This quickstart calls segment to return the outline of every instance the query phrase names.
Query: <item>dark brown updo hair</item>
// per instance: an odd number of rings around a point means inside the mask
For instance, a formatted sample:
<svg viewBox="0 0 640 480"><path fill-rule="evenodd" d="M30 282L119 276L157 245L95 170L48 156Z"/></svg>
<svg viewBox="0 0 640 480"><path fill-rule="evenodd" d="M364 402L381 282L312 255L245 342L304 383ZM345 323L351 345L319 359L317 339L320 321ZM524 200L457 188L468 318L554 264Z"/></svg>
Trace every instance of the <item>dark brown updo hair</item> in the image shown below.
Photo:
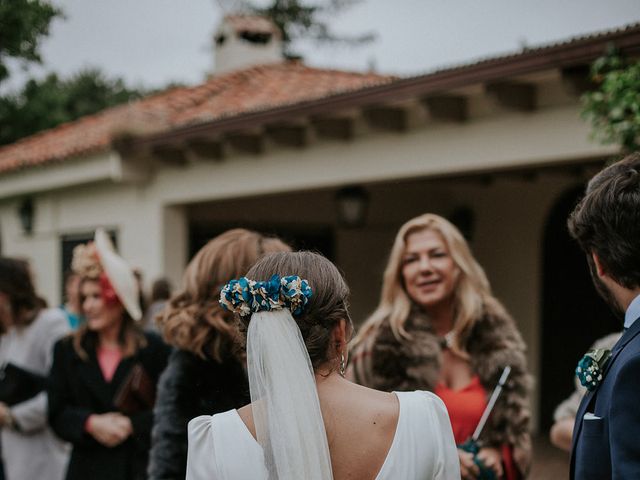
<svg viewBox="0 0 640 480"><path fill-rule="evenodd" d="M331 333L340 320L345 319L352 333L353 328L348 308L349 289L343 277L335 265L323 256L317 253L306 251L297 252L280 252L267 255L258 261L248 272L246 277L253 280L262 281L269 280L272 275L276 274L282 277L292 275L296 275L303 279L307 280L312 290L312 295L302 314L294 318L299 327L307 349L314 371L334 358L330 347ZM241 331L245 334L251 317L240 317Z"/></svg>

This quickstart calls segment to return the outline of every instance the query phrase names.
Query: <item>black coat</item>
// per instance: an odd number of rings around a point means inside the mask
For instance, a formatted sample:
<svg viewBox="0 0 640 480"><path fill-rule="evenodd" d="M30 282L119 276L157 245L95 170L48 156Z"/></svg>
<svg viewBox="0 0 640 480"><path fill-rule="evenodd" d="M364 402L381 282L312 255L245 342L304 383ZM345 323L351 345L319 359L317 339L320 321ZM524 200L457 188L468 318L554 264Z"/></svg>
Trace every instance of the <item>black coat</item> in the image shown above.
<svg viewBox="0 0 640 480"><path fill-rule="evenodd" d="M156 334L144 333L148 344L131 357L122 358L110 383L105 380L97 360L96 351L89 333L85 338L83 346L89 357L86 361L79 357L73 347L71 336L56 342L48 389L49 403L49 421L56 434L61 438L71 443L73 447L66 478L70 480L138 480L145 479L153 412L149 410L130 415L133 431L133 435L117 447L109 448L99 443L85 431L85 424L89 415L118 411L113 404L114 396L134 365L140 363L155 383L166 365L169 349Z"/></svg>
<svg viewBox="0 0 640 480"><path fill-rule="evenodd" d="M249 390L245 372L240 363L233 356L228 356L222 363L209 359L204 359L184 350L175 350L170 357L168 365L159 381L152 436L152 446L149 462L149 480L176 480L185 478L187 453L187 424L192 418L202 415L210 415L243 406L250 402Z"/></svg>

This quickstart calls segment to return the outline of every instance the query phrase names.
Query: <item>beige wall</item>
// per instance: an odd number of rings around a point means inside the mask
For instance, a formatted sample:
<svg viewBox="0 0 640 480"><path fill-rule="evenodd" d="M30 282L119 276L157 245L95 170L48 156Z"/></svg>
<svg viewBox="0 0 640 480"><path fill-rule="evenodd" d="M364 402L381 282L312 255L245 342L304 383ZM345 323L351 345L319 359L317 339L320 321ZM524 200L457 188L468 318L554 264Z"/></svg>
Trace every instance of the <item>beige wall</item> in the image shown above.
<svg viewBox="0 0 640 480"><path fill-rule="evenodd" d="M15 215L19 196L0 195L0 230L3 254L24 256L32 261L40 289L52 304L60 302L60 239L62 235L90 231L100 225L117 230L120 250L128 262L144 271L147 282L166 272L177 283L186 261L188 222L197 219L217 223L294 223L300 227L335 226L334 190L350 183L366 184L371 193L370 217L367 226L360 230L335 229L336 258L353 289L353 318L360 323L377 303L382 271L396 230L404 221L427 210L447 215L458 205L468 205L475 211L477 228L472 247L486 269L497 293L514 315L530 348L528 357L533 371L537 373L539 354L541 237L545 218L554 199L577 179L543 173L531 181L521 173L543 165L570 164L580 165L614 151L588 142L589 129L579 118L577 105L563 104L528 113L509 113L477 117L463 124L430 124L405 133L371 132L350 142L322 141L306 149L276 149L258 156L236 155L221 161L198 160L181 167L157 164L149 175L129 177L113 173L126 171L126 163L115 154L106 155L87 176L91 184L46 190L46 176L58 173L57 182L65 181L58 169L69 169L69 164L30 170L16 176L25 185L36 185L41 192L36 194L36 227L32 236L22 235ZM473 177L473 172L493 172L494 182L486 183L486 175ZM434 179L441 175L456 176L460 179ZM507 168L516 172L495 174Z"/></svg>

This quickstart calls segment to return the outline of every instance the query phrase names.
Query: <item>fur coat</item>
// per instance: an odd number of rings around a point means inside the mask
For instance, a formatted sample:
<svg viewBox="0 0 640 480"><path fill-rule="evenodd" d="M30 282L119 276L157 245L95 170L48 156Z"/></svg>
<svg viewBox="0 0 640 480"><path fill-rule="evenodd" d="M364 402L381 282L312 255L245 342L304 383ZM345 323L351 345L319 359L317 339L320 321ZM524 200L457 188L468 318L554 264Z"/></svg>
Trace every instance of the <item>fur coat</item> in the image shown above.
<svg viewBox="0 0 640 480"><path fill-rule="evenodd" d="M249 390L245 372L240 362L230 355L221 363L208 358L203 358L184 350L174 350L169 359L168 366L160 378L154 414L154 421L148 473L150 480L176 480L185 478L187 454L187 424L192 418L202 415L211 415L250 404Z"/></svg>
<svg viewBox="0 0 640 480"><path fill-rule="evenodd" d="M512 369L502 393L480 438L484 445L491 446L510 445L513 449L514 461L523 478L527 476L531 461L530 412L529 399L531 379L527 372L524 343L513 321L501 305L496 301L486 305L483 316L477 321L466 339L460 339L470 356L471 369L477 376L489 396L494 389L505 366L510 365ZM427 390L433 391L439 379L442 355L442 341L435 334L426 315L414 308L405 324L405 328L411 339L396 339L388 322L384 322L380 328L356 346L352 353L351 374L356 382L371 388L387 391Z"/></svg>

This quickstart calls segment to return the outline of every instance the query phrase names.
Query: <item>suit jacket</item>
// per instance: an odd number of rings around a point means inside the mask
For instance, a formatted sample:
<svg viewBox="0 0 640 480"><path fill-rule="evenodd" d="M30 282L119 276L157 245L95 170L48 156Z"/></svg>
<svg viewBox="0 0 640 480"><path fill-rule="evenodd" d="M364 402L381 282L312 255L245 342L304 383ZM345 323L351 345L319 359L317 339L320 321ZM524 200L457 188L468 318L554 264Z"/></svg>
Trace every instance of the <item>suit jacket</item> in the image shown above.
<svg viewBox="0 0 640 480"><path fill-rule="evenodd" d="M595 390L586 394L581 403L576 416L571 457L571 479L584 480L605 480L640 479L640 320L636 320L616 344L612 351L612 356L605 370L603 380ZM590 413L598 418L584 419L585 413Z"/></svg>
<svg viewBox="0 0 640 480"><path fill-rule="evenodd" d="M66 337L56 343L48 390L49 402L49 421L56 434L73 445L66 480L82 479L99 480L136 480L145 478L153 411L149 410L129 415L134 432L124 443L112 448L105 447L85 431L86 420L90 415L117 411L113 403L114 396L134 365L140 362L155 383L166 364L169 349L156 334L145 333L147 346L139 350L134 356L123 358L119 364L110 383L105 380L98 363L95 349L85 336L83 346L88 355L88 360L81 359L73 348L72 337Z"/></svg>

